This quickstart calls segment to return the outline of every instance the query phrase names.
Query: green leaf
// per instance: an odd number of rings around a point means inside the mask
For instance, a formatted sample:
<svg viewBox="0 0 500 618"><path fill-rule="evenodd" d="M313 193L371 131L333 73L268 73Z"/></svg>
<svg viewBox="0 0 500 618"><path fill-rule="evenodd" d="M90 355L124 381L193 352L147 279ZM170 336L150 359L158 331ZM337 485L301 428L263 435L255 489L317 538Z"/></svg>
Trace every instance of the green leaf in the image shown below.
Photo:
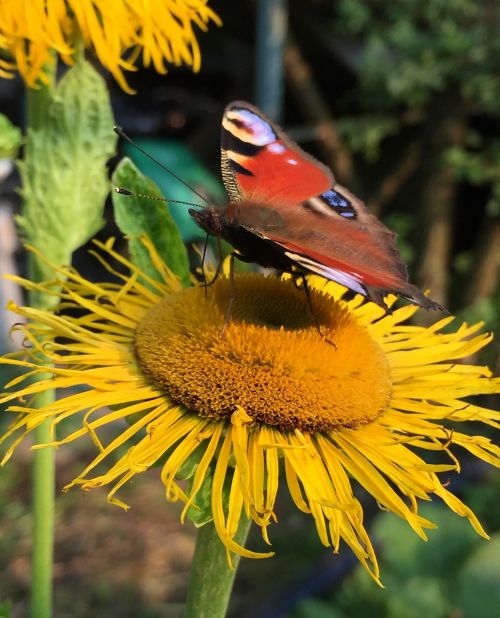
<svg viewBox="0 0 500 618"><path fill-rule="evenodd" d="M171 138L136 138L135 143L183 180L190 187L205 194L210 203L223 203L227 202L227 196L219 178L213 175L190 149L184 143ZM189 188L180 182L128 142L123 142L123 151L144 174L155 182L164 196L171 200L178 200L203 205L203 201ZM194 221L190 215L186 204L174 203L170 208L172 217L180 231L185 243L205 240L206 234Z"/></svg>
<svg viewBox="0 0 500 618"><path fill-rule="evenodd" d="M196 527L200 527L212 521L213 517L211 503L213 476L214 470L211 464L206 473L203 483L194 500L194 505L189 508L187 512L187 516L193 523ZM224 481L222 501L224 510L226 513L228 508L231 484L232 484L232 474L228 473ZM193 479L191 478L187 494L189 495L192 485Z"/></svg>
<svg viewBox="0 0 500 618"><path fill-rule="evenodd" d="M189 479L194 475L199 464L206 450L206 444L202 443L191 453L183 463L179 469L176 474L176 478L180 480L185 480Z"/></svg>
<svg viewBox="0 0 500 618"><path fill-rule="evenodd" d="M481 543L476 550L469 558L460 573L455 587L460 607L464 616L478 618L495 618L499 615L500 599L500 588L498 584L500 576L500 534L496 533L488 543Z"/></svg>
<svg viewBox="0 0 500 618"><path fill-rule="evenodd" d="M390 116L372 114L368 114L359 118L347 117L343 118L339 123L339 127L344 137L354 151L362 153L368 161L372 162L378 159L381 143L387 137L397 133L399 126L398 120Z"/></svg>
<svg viewBox="0 0 500 618"><path fill-rule="evenodd" d="M4 602L0 603L0 618L10 618L12 615L12 604L9 600Z"/></svg>
<svg viewBox="0 0 500 618"><path fill-rule="evenodd" d="M15 158L22 141L21 130L16 127L2 114L0 114L0 158Z"/></svg>
<svg viewBox="0 0 500 618"><path fill-rule="evenodd" d="M73 251L88 241L102 225L104 202L109 189L106 166L115 149L116 137L113 131L114 123L107 90L104 81L89 63L81 61L68 71L55 88L47 109L47 114L37 129L28 129L24 161L19 164L23 184L22 193L24 200L23 216L18 221L26 239L38 249L42 255L57 265L69 264ZM32 274L38 279L52 279L54 274L51 268L37 260L38 272ZM47 299L41 301L45 308L54 302Z"/></svg>
<svg viewBox="0 0 500 618"><path fill-rule="evenodd" d="M374 522L372 534L379 544L384 557L384 570L389 570L401 577L409 578L414 577L443 577L450 574L456 568L479 539L472 528L465 519L459 518L440 504L423 504L419 510L419 514L436 524L437 528L428 531L429 542L425 543L410 529L406 522L388 513L381 513ZM398 539L398 543L394 544L394 539Z"/></svg>
<svg viewBox="0 0 500 618"><path fill-rule="evenodd" d="M120 195L114 191L113 196L113 202L116 221L121 231L129 237L129 247L132 261L147 275L157 280L161 280L161 276L152 263L148 252L140 240L141 236L147 236L153 243L156 249L169 268L177 275L185 286L190 284L188 255L178 229L171 216L166 202L155 201L151 199ZM114 186L122 187L135 193L157 197L163 197L155 183L143 175L129 159L124 158L118 165L112 177Z"/></svg>
<svg viewBox="0 0 500 618"><path fill-rule="evenodd" d="M320 599L308 598L301 602L293 611L290 618L342 618L346 615L334 607L332 603Z"/></svg>
<svg viewBox="0 0 500 618"><path fill-rule="evenodd" d="M200 527L208 523L213 520L211 505L211 500L213 476L213 468L210 466L207 471L202 485L195 498L194 505L189 508L187 512L187 516L193 523L196 527ZM187 494L189 495L192 485L192 480L191 480ZM226 482L224 486L226 489Z"/></svg>

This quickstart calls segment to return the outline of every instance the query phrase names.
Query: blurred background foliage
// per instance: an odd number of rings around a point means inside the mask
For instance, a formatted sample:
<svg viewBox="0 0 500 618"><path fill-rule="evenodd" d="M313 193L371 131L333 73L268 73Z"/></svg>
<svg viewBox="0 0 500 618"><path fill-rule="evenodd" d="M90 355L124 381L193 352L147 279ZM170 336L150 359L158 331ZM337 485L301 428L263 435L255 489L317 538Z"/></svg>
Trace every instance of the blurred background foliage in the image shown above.
<svg viewBox="0 0 500 618"><path fill-rule="evenodd" d="M337 178L365 200L369 208L399 234L398 243L413 280L465 321L484 319L489 329L500 331L500 293L498 289L500 238L500 1L496 0L335 0L289 0L288 32L283 61L285 84L281 123L300 145L332 167ZM493 537L489 544L476 537L461 520L433 503L422 513L440 524L426 545L393 516L366 508L379 552L385 590L376 589L345 549L336 557L320 546L310 522L291 510L285 495L280 502L280 524L271 534L277 557L267 561L243 561L232 604L232 616L311 618L379 617L486 618L498 616L500 568L499 480L480 464L465 460L462 475L449 483L475 510ZM165 505L153 482L140 488L142 504L132 516L111 509L100 496L82 501L77 491L59 499L60 522L56 547L56 616L181 617L194 535L189 526L179 527L177 508ZM254 86L259 69L255 47L256 1L217 0L211 3L225 23L200 37L204 65L198 75L173 67L165 77L143 69L129 78L138 95L125 95L107 75L116 121L145 148L212 201L224 201L219 169L220 117L225 104L234 99L254 100ZM0 615L23 616L28 580L29 452L20 452L17 471L11 464L1 474L0 515L1 540ZM18 174L4 161L0 167L0 270L25 270L25 256L19 248L14 255L12 217L19 211ZM25 125L21 80L0 80L0 157L12 158L22 142L18 128ZM195 195L123 143L121 149L169 198L199 203ZM170 207L187 247L201 239L183 205ZM77 449L59 461L61 487L86 459ZM83 275L96 278L105 276L82 248L73 259ZM498 343L493 343L478 361L500 369ZM171 539L172 555L168 560L154 552L160 537ZM109 210L100 238L119 234ZM7 316L0 321L0 346L9 348ZM0 303L17 290L0 285ZM81 589L78 608L74 604L74 587ZM130 534L131 521L137 534Z"/></svg>

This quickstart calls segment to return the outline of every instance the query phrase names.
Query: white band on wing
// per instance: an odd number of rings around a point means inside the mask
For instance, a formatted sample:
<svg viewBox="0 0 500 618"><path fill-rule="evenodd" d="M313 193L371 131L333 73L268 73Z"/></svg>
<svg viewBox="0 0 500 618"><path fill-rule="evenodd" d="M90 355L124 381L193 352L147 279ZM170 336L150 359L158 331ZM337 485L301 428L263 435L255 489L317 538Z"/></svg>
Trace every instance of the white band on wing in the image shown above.
<svg viewBox="0 0 500 618"><path fill-rule="evenodd" d="M355 275L351 275L343 271L326 266L316 261L309 259L302 255L286 251L284 254L296 263L313 272L330 280L332 280L353 290L365 296L367 295L367 291L361 284L359 280Z"/></svg>

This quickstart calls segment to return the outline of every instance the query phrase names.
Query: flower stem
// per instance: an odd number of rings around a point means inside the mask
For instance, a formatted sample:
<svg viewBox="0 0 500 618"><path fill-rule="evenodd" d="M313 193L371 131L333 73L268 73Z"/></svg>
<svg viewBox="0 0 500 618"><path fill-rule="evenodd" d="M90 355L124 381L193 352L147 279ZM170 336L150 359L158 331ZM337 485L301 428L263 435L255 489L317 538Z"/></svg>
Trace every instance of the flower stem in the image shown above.
<svg viewBox="0 0 500 618"><path fill-rule="evenodd" d="M36 130L40 128L46 121L47 110L51 100L57 66L57 57L52 54L52 60L44 66L44 71L48 80L47 84L41 84L37 89L27 88L27 124L29 128Z"/></svg>
<svg viewBox="0 0 500 618"><path fill-rule="evenodd" d="M34 451L33 462L33 538L32 559L31 618L50 618L52 614L52 607L53 587L52 583L53 567L54 515L55 507L55 451L53 447L48 447ZM53 440L50 430L50 419L35 428L34 436L35 444L42 444ZM50 404L55 398L55 390L48 390L38 395L35 399L34 405L39 408ZM29 261L30 279L37 280L36 273L40 271L35 254L29 254ZM44 300L38 292L30 295L30 306L44 305ZM47 375L39 375L39 380L45 379Z"/></svg>
<svg viewBox="0 0 500 618"><path fill-rule="evenodd" d="M54 450L51 446L34 452L33 467L33 535L32 568L31 612L32 618L50 618L52 614L52 576L54 525L54 504L55 500L54 491L55 459ZM49 421L46 421L35 430L35 443L45 443L51 440ZM37 397L36 402L37 407L49 404L54 398L54 391L47 391Z"/></svg>
<svg viewBox="0 0 500 618"><path fill-rule="evenodd" d="M226 549L219 537L212 522L205 525L199 529L191 570L191 577L188 591L185 618L223 618L226 614L231 591L240 557L236 555L232 556L234 569L230 569L227 560ZM235 540L238 544L244 544L250 528L251 519L242 518Z"/></svg>
<svg viewBox="0 0 500 618"><path fill-rule="evenodd" d="M53 448L49 447L34 452L33 465L33 538L32 561L31 614L32 618L50 618L52 614L52 604L53 590L52 583L53 561L54 517L55 454ZM56 68L55 61L47 67L46 73L50 81L37 89L27 89L27 106L28 126L33 130L40 129L47 120L47 113L51 98ZM50 421L46 421L35 430L35 444L51 442L52 438L50 430ZM32 281L39 282L41 270L36 256L32 254L29 257L29 276ZM55 398L54 390L50 390L38 395L33 403L39 408L50 404ZM39 292L30 294L30 305L43 308L53 302L51 298L46 298ZM47 377L42 375L37 379L43 379Z"/></svg>

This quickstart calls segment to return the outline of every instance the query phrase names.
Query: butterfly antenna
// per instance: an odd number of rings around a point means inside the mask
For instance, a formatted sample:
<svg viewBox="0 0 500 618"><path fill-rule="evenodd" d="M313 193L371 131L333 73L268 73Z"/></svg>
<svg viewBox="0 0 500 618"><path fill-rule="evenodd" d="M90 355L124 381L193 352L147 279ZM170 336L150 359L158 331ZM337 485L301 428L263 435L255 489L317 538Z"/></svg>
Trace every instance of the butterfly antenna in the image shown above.
<svg viewBox="0 0 500 618"><path fill-rule="evenodd" d="M124 188L120 187L115 187L114 190L118 194L131 197L141 198L170 203L175 203L202 208L202 206L198 204L186 201L177 200L163 197L144 194L136 193Z"/></svg>
<svg viewBox="0 0 500 618"><path fill-rule="evenodd" d="M197 191L165 165L158 160L136 143L125 133L121 127L115 126L114 130L116 134L127 141L143 154L158 165L164 170L190 190L206 203L209 201L201 194ZM121 194L126 195L126 192ZM122 191L117 191L120 193Z"/></svg>

